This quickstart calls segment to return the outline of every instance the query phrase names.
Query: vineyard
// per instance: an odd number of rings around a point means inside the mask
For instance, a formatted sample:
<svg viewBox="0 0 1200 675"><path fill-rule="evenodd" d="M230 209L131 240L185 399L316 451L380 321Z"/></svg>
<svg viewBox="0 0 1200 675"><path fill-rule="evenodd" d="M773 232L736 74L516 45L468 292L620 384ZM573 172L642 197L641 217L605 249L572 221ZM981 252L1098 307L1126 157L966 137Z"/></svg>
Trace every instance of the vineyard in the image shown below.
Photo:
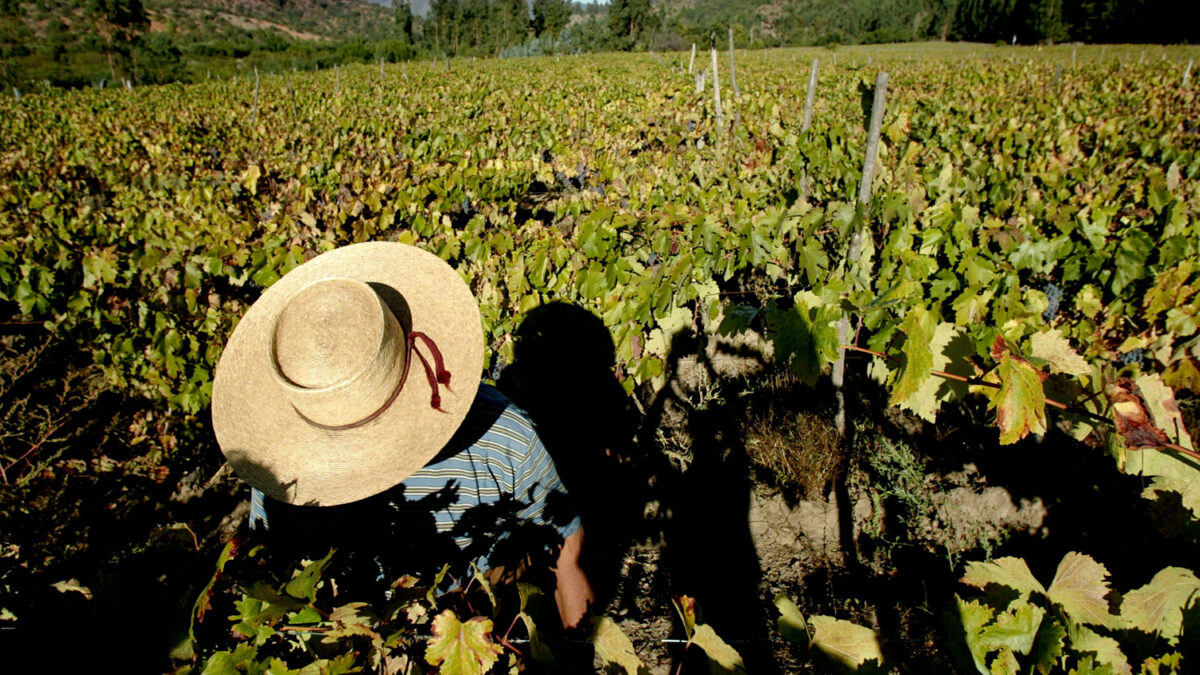
<svg viewBox="0 0 1200 675"><path fill-rule="evenodd" d="M1191 442L1200 425L1200 80L1198 47L1116 46L1013 47L941 44L737 52L733 75L727 51L383 64L313 72L253 73L192 85L29 93L0 99L0 349L0 547L0 641L80 642L95 653L137 654L138 668L200 672L317 672L536 669L587 642L596 658L624 672L689 665L761 672L832 667L961 672L1187 672L1200 643L1200 456ZM534 585L507 601L484 580L438 597L429 579L398 579L385 608L330 594L337 555L268 570L239 534L247 492L223 469L208 417L212 371L231 328L263 289L318 252L370 239L409 242L439 255L459 271L480 301L488 350L485 379L513 386L536 419L535 385L596 382L579 406L541 406L574 424L610 426L583 445L633 443L605 474L631 487L614 516L631 522L614 566L672 547L671 531L720 527L751 489L817 493L858 514L854 494L866 495L864 522L843 524L837 602L808 582L712 552L692 536L663 561L660 598L636 606L619 580L589 635L540 637ZM928 507L926 474L946 475L968 463L1038 485L1051 514L1082 493L1111 509L1079 514L1081 538L1050 533L935 554L949 589L924 601L888 585L923 582L901 565L915 545L896 542ZM779 419L816 421L791 441L837 455L824 483L769 467L728 464L728 443L752 435L736 415L774 403ZM572 344L552 348L556 371L534 381L521 350L538 318ZM664 621L653 656L630 626ZM881 113L878 150L864 181L872 113ZM736 626L752 619L765 634L758 646ZM615 546L621 524L608 523L596 541ZM925 618L889 621L903 603ZM699 486L736 497L696 497ZM738 590L731 602L709 586Z"/></svg>

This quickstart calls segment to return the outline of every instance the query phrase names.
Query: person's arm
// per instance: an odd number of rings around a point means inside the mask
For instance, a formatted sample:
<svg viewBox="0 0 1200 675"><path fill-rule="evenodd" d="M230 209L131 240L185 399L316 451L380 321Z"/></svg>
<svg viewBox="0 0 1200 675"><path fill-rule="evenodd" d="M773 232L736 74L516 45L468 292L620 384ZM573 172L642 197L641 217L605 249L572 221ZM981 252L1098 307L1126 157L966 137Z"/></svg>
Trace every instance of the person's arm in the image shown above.
<svg viewBox="0 0 1200 675"><path fill-rule="evenodd" d="M589 606L595 599L594 593L587 577L579 564L584 538L583 528L579 528L565 539L558 556L554 570L557 581L555 599L564 628L570 629L578 627L585 616Z"/></svg>

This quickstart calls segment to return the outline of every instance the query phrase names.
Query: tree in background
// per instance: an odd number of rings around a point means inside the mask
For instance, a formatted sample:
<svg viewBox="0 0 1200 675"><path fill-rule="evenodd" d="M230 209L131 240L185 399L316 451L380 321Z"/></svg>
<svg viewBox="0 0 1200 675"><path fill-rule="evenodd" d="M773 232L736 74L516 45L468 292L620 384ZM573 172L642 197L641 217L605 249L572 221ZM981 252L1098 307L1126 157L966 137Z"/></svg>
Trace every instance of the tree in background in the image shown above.
<svg viewBox="0 0 1200 675"><path fill-rule="evenodd" d="M394 5L394 12L397 29L400 38L406 40L409 44L413 44L413 26L414 18L409 0L395 0Z"/></svg>
<svg viewBox="0 0 1200 675"><path fill-rule="evenodd" d="M535 35L539 37L546 35L554 36L558 34L567 26L572 12L572 8L568 0L533 0L532 8L533 16L532 24Z"/></svg>
<svg viewBox="0 0 1200 675"><path fill-rule="evenodd" d="M88 12L95 30L103 39L111 77L113 81L117 81L116 61L120 61L129 72L131 76L136 77L136 67L132 56L141 36L149 28L149 20L141 0L91 0Z"/></svg>
<svg viewBox="0 0 1200 675"><path fill-rule="evenodd" d="M23 19L19 0L0 0L0 80L9 85L15 81L15 74L11 64L15 57L23 55L25 39L28 32Z"/></svg>
<svg viewBox="0 0 1200 675"><path fill-rule="evenodd" d="M645 46L645 38L658 26L659 18L652 9L650 0L613 0L609 3L608 14L608 26L613 47L620 50L629 50L639 46Z"/></svg>

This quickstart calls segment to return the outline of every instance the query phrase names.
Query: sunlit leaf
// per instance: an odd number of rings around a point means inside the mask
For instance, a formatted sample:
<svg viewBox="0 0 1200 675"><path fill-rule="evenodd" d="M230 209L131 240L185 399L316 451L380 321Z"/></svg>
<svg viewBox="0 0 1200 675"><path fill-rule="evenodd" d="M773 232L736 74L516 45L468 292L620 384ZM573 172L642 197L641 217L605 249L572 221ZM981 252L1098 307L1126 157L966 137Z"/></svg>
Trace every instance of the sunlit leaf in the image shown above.
<svg viewBox="0 0 1200 675"><path fill-rule="evenodd" d="M1074 552L1065 555L1047 592L1048 597L1055 603L1060 604L1072 619L1082 623L1117 628L1122 626L1121 618L1110 613L1106 597L1110 591L1107 580L1108 576L1107 568L1089 556Z"/></svg>
<svg viewBox="0 0 1200 675"><path fill-rule="evenodd" d="M1155 633L1173 642L1179 637L1182 625L1182 610L1195 602L1200 607L1200 581L1191 570L1175 567L1167 567L1157 573L1148 584L1125 594L1121 606L1121 617L1132 627L1145 632Z"/></svg>
<svg viewBox="0 0 1200 675"><path fill-rule="evenodd" d="M595 649L596 656L602 663L621 668L628 675L636 675L645 667L638 657L629 639L615 622L607 617L600 617L593 620L591 641Z"/></svg>
<svg viewBox="0 0 1200 675"><path fill-rule="evenodd" d="M492 621L482 617L475 617L462 623L451 610L445 610L434 619L432 626L433 633L426 648L425 659L427 663L439 668L439 672L449 675L480 675L488 671L503 651L502 647L492 642Z"/></svg>
<svg viewBox="0 0 1200 675"><path fill-rule="evenodd" d="M882 655L875 633L869 628L829 616L818 615L810 617L809 624L812 628L812 637L811 644L835 660L849 667L857 667L870 660L882 662Z"/></svg>

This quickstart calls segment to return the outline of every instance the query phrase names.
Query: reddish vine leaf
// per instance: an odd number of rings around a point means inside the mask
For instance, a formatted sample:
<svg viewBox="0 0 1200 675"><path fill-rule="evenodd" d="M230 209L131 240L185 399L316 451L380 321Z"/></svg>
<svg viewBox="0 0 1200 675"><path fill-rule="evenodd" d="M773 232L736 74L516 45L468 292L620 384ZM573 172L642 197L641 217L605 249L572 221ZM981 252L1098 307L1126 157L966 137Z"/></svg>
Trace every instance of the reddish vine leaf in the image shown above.
<svg viewBox="0 0 1200 675"><path fill-rule="evenodd" d="M997 424L1001 431L1001 444L1015 443L1031 433L1044 433L1046 429L1044 382L1045 374L1019 355L1011 351L1002 337L997 337L991 349L992 357L998 361L997 374L1000 381L1000 389L989 388L984 392L990 399L989 406L997 410Z"/></svg>
<svg viewBox="0 0 1200 675"><path fill-rule="evenodd" d="M1128 448L1164 447L1171 442L1164 432L1155 426L1148 411L1147 406L1136 384L1127 378L1119 378L1114 382L1106 383L1105 393L1112 405L1112 413L1117 430Z"/></svg>

